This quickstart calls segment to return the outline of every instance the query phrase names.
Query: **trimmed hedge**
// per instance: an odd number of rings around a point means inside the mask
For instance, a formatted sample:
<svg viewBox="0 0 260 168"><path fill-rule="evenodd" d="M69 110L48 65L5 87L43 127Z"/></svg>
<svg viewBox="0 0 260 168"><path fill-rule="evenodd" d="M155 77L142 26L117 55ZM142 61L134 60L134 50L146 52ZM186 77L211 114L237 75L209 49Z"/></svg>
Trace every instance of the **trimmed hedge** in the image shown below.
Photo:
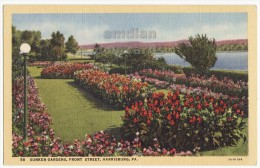
<svg viewBox="0 0 260 168"><path fill-rule="evenodd" d="M209 77L213 75L218 79L221 80L225 78L226 77L233 80L235 82L239 81L240 80L247 82L248 82L248 72L244 71L227 70L211 70L207 72L206 76ZM184 67L182 68L183 72L187 75L185 76L190 76L195 73L195 72L194 68L190 67Z"/></svg>
<svg viewBox="0 0 260 168"><path fill-rule="evenodd" d="M169 65L165 68L168 70L170 70L177 74L181 74L185 72L183 72L183 67L181 66L173 65Z"/></svg>
<svg viewBox="0 0 260 168"><path fill-rule="evenodd" d="M122 67L114 67L116 68L112 68L109 70L109 74L125 74L125 69Z"/></svg>

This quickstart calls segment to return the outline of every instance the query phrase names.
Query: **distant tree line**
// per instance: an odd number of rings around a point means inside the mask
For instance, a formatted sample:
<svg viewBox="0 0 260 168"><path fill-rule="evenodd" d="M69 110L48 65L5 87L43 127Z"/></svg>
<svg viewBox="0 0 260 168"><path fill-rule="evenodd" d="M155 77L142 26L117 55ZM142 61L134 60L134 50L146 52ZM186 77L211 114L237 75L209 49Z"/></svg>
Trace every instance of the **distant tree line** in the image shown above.
<svg viewBox="0 0 260 168"><path fill-rule="evenodd" d="M217 47L217 51L247 51L248 49L248 44L224 44L222 45L218 45Z"/></svg>
<svg viewBox="0 0 260 168"><path fill-rule="evenodd" d="M217 45L216 51L247 51L248 49L248 44L224 44L220 45ZM170 46L165 47L161 46L162 47L135 47L142 52L147 51L148 51L152 53L174 53L176 48L177 47L168 47ZM107 53L119 53L127 49L128 47L107 48L101 47L100 46L100 51Z"/></svg>

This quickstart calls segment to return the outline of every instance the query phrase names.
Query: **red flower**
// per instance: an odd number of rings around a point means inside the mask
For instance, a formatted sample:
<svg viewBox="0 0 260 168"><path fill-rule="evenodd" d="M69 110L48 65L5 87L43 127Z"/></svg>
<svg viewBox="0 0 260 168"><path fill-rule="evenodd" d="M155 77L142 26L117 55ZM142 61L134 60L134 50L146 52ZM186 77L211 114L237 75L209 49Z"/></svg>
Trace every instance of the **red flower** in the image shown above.
<svg viewBox="0 0 260 168"><path fill-rule="evenodd" d="M175 93L173 96L173 100L176 100L177 99L177 95Z"/></svg>
<svg viewBox="0 0 260 168"><path fill-rule="evenodd" d="M238 107L237 103L236 105L235 103L233 106L234 109L237 109Z"/></svg>
<svg viewBox="0 0 260 168"><path fill-rule="evenodd" d="M151 111L148 112L148 117L151 118L153 117L151 116L153 116Z"/></svg>
<svg viewBox="0 0 260 168"><path fill-rule="evenodd" d="M198 104L197 107L198 110L201 110L202 109L201 104Z"/></svg>
<svg viewBox="0 0 260 168"><path fill-rule="evenodd" d="M188 106L188 102L186 100L184 103L185 108L186 107Z"/></svg>
<svg viewBox="0 0 260 168"><path fill-rule="evenodd" d="M19 155L22 156L23 154L23 152L21 151L19 151Z"/></svg>
<svg viewBox="0 0 260 168"><path fill-rule="evenodd" d="M170 121L172 118L170 114L168 114L167 117L168 120Z"/></svg>
<svg viewBox="0 0 260 168"><path fill-rule="evenodd" d="M228 117L227 120L228 121L232 121L234 119L232 117Z"/></svg>
<svg viewBox="0 0 260 168"><path fill-rule="evenodd" d="M136 118L134 118L133 122L136 123L138 122L138 119Z"/></svg>
<svg viewBox="0 0 260 168"><path fill-rule="evenodd" d="M29 142L25 142L23 143L25 147L29 146Z"/></svg>
<svg viewBox="0 0 260 168"><path fill-rule="evenodd" d="M192 116L194 117L190 118L189 122L191 123L195 123L196 121L196 116Z"/></svg>
<svg viewBox="0 0 260 168"><path fill-rule="evenodd" d="M204 102L204 107L207 107L205 108L209 107L209 103L208 102Z"/></svg>
<svg viewBox="0 0 260 168"><path fill-rule="evenodd" d="M170 154L174 154L175 156L176 152L177 152L175 148L174 147L171 151L170 149Z"/></svg>
<svg viewBox="0 0 260 168"><path fill-rule="evenodd" d="M201 123L202 122L202 118L200 117L197 118L198 123Z"/></svg>
<svg viewBox="0 0 260 168"><path fill-rule="evenodd" d="M181 118L180 117L179 113L176 113L175 118L177 119Z"/></svg>
<svg viewBox="0 0 260 168"><path fill-rule="evenodd" d="M171 125L175 125L175 124L174 120L171 120L170 123Z"/></svg>
<svg viewBox="0 0 260 168"><path fill-rule="evenodd" d="M151 122L148 118L147 123L148 126L149 124L150 126Z"/></svg>

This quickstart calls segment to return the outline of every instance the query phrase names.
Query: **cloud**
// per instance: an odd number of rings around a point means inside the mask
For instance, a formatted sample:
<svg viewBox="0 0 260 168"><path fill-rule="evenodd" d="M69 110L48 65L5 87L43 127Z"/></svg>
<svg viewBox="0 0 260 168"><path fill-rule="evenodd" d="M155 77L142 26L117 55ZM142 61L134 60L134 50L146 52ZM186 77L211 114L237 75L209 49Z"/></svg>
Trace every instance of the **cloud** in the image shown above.
<svg viewBox="0 0 260 168"><path fill-rule="evenodd" d="M89 26L85 28L81 28L83 29L77 31L76 34L77 39L82 39L78 41L80 42L78 43L82 44L90 44L104 42L104 37L103 37L105 30L108 30L109 28L109 26L104 24L105 25L93 26Z"/></svg>

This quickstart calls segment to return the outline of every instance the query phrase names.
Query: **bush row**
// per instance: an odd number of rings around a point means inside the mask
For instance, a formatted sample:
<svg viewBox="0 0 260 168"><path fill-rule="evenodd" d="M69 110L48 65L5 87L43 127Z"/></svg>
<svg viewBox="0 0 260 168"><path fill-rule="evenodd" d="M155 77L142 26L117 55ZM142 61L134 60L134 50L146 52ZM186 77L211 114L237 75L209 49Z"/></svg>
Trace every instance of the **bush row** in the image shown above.
<svg viewBox="0 0 260 168"><path fill-rule="evenodd" d="M213 74L217 79L222 80L225 78L227 78L231 79L235 82L242 80L242 81L247 82L248 80L248 73L246 71L242 71L226 70L209 70L205 75L208 77L212 76ZM191 67L184 67L182 68L183 72L187 75L185 76L192 76L195 72L195 70Z"/></svg>

